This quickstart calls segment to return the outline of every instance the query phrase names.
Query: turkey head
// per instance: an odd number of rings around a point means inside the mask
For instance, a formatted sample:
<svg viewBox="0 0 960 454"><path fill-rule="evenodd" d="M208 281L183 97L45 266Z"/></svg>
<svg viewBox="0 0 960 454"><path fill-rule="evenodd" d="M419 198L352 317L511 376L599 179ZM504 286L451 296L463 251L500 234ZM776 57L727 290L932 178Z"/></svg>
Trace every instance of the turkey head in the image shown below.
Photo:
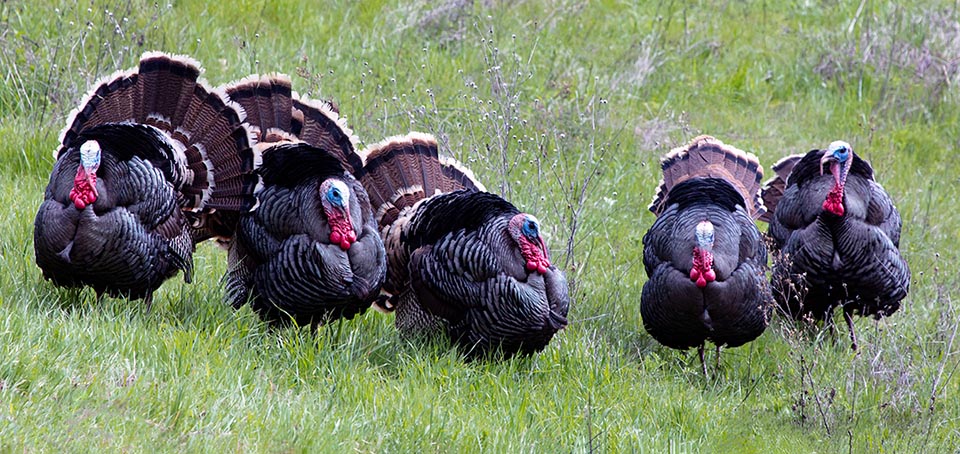
<svg viewBox="0 0 960 454"><path fill-rule="evenodd" d="M525 263L526 270L531 272L535 271L539 274L544 275L551 265L547 248L539 232L539 222L536 217L525 213L521 213L512 217L508 225L508 231L510 235L517 243Z"/></svg>
<svg viewBox="0 0 960 454"><path fill-rule="evenodd" d="M320 195L323 209L331 230L329 237L330 243L339 245L343 251L349 250L351 246L358 238L352 222L350 211L350 190L342 180L329 178L320 185Z"/></svg>
<svg viewBox="0 0 960 454"><path fill-rule="evenodd" d="M843 217L845 210L843 202L844 188L849 171L852 152L852 149L848 143L841 141L834 141L829 146L820 161L820 173L822 176L824 166L829 164L829 171L834 176L835 184L833 188L828 194L823 204L823 209L837 216Z"/></svg>

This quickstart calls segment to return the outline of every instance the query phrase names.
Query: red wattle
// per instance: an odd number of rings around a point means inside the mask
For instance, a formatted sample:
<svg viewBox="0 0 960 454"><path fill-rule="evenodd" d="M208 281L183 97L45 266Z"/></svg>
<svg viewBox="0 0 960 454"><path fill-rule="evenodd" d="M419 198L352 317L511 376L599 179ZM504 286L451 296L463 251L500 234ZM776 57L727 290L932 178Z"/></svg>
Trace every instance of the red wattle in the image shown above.
<svg viewBox="0 0 960 454"><path fill-rule="evenodd" d="M693 263L689 275L690 279L696 283L697 287L704 288L708 282L712 282L716 280L716 273L712 267L713 258L710 252L701 250L698 246L693 249Z"/></svg>
<svg viewBox="0 0 960 454"><path fill-rule="evenodd" d="M338 210L332 210L326 212L331 231L329 238L330 243L338 245L343 250L348 250L353 242L357 241L357 235L351 224L349 214Z"/></svg>
<svg viewBox="0 0 960 454"><path fill-rule="evenodd" d="M711 268L706 271L703 275L706 281L712 282L716 280L716 275L715 271Z"/></svg>
<svg viewBox="0 0 960 454"><path fill-rule="evenodd" d="M545 246L535 244L525 238L520 238L519 243L522 255L526 262L525 266L527 271L535 271L540 274L545 274L547 270L551 265L546 255L546 251Z"/></svg>
<svg viewBox="0 0 960 454"><path fill-rule="evenodd" d="M845 212L845 208L843 204L843 186L837 185L829 192L822 206L823 209L836 215L842 217Z"/></svg>
<svg viewBox="0 0 960 454"><path fill-rule="evenodd" d="M96 177L95 173L88 174L81 165L78 169L77 175L75 176L74 185L70 192L69 197L74 203L75 207L80 210L96 201L97 197L96 185Z"/></svg>

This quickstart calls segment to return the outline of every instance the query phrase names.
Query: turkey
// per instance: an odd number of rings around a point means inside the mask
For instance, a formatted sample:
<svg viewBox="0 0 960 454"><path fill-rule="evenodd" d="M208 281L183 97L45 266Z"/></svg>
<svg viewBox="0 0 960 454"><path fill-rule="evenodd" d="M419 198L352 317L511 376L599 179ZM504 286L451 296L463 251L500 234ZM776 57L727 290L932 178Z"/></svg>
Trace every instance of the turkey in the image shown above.
<svg viewBox="0 0 960 454"><path fill-rule="evenodd" d="M803 155L788 156L774 166L776 176L764 186L763 199L774 208L768 219L775 257L772 276L774 295L782 311L797 319L808 318L825 321L832 326L832 313L840 306L850 331L852 349L858 349L853 323L853 314L869 315L879 319L895 312L909 291L910 271L899 251L901 219L887 192L875 181L872 166L855 154L848 142L834 141L824 150L813 150Z"/></svg>
<svg viewBox="0 0 960 454"><path fill-rule="evenodd" d="M98 293L144 300L149 311L153 292L166 280L182 269L186 283L191 281L194 240L202 240L206 222L216 223L218 215L249 210L257 203L252 191L258 179L253 173L255 158L242 110L199 79L200 65L190 58L148 51L142 56L138 68L117 73L100 81L70 115L54 157L56 161L35 220L34 241L36 260L45 278L62 287L90 286Z"/></svg>
<svg viewBox="0 0 960 454"><path fill-rule="evenodd" d="M717 346L717 363L721 346L737 347L755 339L763 333L768 323L772 297L765 276L768 253L753 219L765 211L759 193L762 171L756 157L708 136L699 136L685 147L672 150L662 161L663 178L653 201L649 208L658 217L643 238L643 260L648 279L642 288L641 313L645 330L661 344L676 349L697 347L705 376L704 346L707 339Z"/></svg>
<svg viewBox="0 0 960 454"><path fill-rule="evenodd" d="M255 192L260 202L256 211L240 214L236 237L228 241L228 298L237 309L247 303L266 321L284 323L291 320L300 325L316 326L340 318L350 319L366 310L378 295L386 275L385 251L364 187L345 170L351 158L359 162L351 132L329 103L301 99L292 92L289 78L282 75L250 77L224 87L230 98L244 107L260 141L257 146L262 152L262 164L258 169L263 185Z"/></svg>
<svg viewBox="0 0 960 454"><path fill-rule="evenodd" d="M384 311L396 311L395 325L405 335L423 336L446 335L458 345L469 359L499 352L505 357L542 351L557 331L566 326L569 303L567 284L563 273L551 264L539 221L498 196L487 192L469 171L452 160L439 155L437 143L432 136L412 132L407 136L390 138L362 152L364 166L356 174L368 191L387 250L388 274L384 288L387 298L379 300L378 305Z"/></svg>

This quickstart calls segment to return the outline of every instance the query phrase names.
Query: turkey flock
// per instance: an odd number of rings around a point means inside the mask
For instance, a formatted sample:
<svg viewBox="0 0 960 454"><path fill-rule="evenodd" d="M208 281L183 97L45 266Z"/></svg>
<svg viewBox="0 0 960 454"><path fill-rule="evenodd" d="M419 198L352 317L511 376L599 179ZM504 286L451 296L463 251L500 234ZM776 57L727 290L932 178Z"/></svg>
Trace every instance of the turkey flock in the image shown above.
<svg viewBox="0 0 960 454"><path fill-rule="evenodd" d="M364 313L369 307L393 314L396 328L405 338L448 338L467 358L526 355L541 351L568 322L570 292L565 274L552 261L540 219L487 190L470 169L441 153L434 137L417 132L391 137L363 149L333 102L299 96L285 74L255 75L215 88L202 79L200 64L188 57L148 51L136 67L99 80L69 116L34 226L35 257L44 277L59 287L92 287L96 294L144 300L150 311L153 292L180 271L185 282L193 281L193 254L198 243L212 239L226 250L226 301L237 309L247 305L268 324L318 326ZM867 161L856 155L849 144L838 140L821 149L783 158L772 167L775 176L763 185L763 168L756 156L704 134L665 155L661 162L663 176L649 209L657 217L643 237L643 266L648 278L641 289L640 308L644 328L657 342L674 349L697 348L704 374L706 341L716 346L718 367L721 347L738 347L761 336L775 314L833 326L832 314L841 307L854 350L858 347L852 316L886 317L896 312L909 290L910 271L899 251L901 218ZM757 228L757 220L770 224L765 235Z"/></svg>

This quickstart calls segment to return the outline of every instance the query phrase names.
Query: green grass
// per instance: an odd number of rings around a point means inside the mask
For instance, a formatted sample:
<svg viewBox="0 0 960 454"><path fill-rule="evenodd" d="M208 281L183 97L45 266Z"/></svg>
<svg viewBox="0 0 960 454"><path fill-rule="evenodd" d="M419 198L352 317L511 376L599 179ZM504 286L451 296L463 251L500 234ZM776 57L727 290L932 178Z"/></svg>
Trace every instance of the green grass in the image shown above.
<svg viewBox="0 0 960 454"><path fill-rule="evenodd" d="M0 450L11 451L105 450L447 452L687 451L740 452L946 452L960 448L960 355L957 263L960 123L958 81L960 18L954 3L904 2L644 2L413 2L300 2L296 1L160 2L96 0L39 7L27 1L0 2L0 217L7 219L0 241ZM297 91L334 99L364 144L415 129L439 135L445 151L468 163L488 186L543 220L554 260L565 266L575 285L569 325L541 355L507 361L464 363L449 346L408 343L394 331L391 317L375 312L318 330L266 328L248 308L236 312L223 303L224 253L207 243L195 255L195 285L173 279L162 286L148 315L141 304L53 288L33 263L32 228L64 119L94 79L133 66L143 50L187 53L205 64L207 80L219 85L254 72L288 72ZM654 219L646 209L658 182L658 157L702 132L757 154L764 164L843 138L871 163L905 219L901 246L914 277L903 309L885 321L857 320L861 352L850 352L843 328L835 337L776 319L763 337L743 347L725 351L719 376L703 378L695 353L662 348L645 333L639 314L642 236Z"/></svg>

